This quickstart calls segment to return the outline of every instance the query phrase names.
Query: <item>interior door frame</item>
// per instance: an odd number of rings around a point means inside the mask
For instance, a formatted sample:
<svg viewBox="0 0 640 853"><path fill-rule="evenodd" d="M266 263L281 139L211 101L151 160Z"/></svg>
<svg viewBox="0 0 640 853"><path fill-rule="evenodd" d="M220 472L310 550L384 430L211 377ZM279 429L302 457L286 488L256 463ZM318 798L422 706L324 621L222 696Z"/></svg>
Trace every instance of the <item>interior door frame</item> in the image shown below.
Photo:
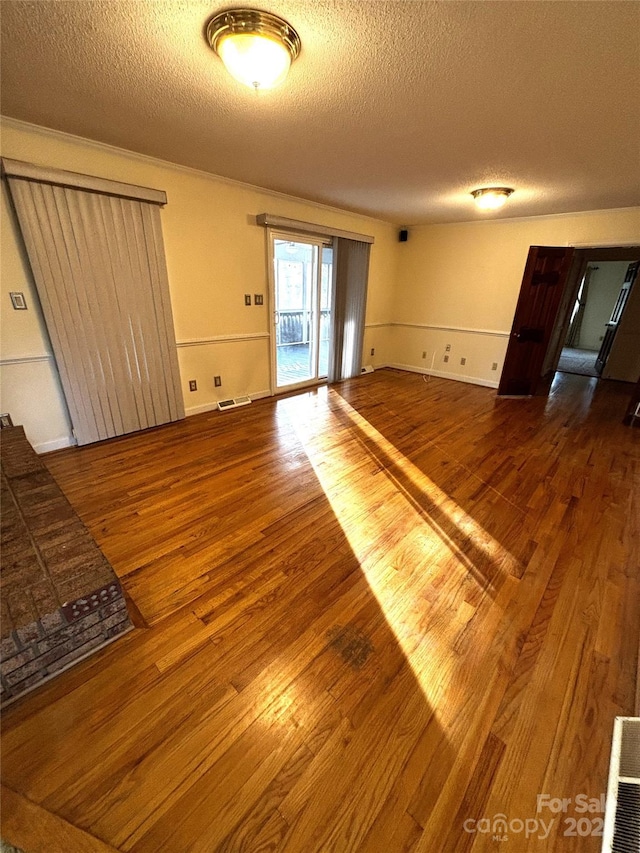
<svg viewBox="0 0 640 853"><path fill-rule="evenodd" d="M286 241L300 242L316 246L318 250L318 259L316 275L316 302L319 307L321 296L322 255L322 249L329 247L333 244L332 239L322 235L283 230L270 227L266 229L267 243L268 289L270 369L270 385L271 395L274 396L318 386L326 383L327 377L318 378L319 340L315 342L315 350L316 377L308 379L282 387L277 386L277 353L276 286L274 241L280 239ZM320 311L316 309L318 315L316 323L319 338L320 330ZM332 293L328 302L333 305Z"/></svg>

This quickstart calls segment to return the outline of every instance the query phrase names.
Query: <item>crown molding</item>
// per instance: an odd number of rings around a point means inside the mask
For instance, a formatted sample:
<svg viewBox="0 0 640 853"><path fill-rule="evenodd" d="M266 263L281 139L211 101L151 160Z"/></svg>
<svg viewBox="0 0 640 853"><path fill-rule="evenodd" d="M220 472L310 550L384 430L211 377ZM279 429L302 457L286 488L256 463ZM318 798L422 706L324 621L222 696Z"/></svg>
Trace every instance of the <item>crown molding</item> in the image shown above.
<svg viewBox="0 0 640 853"><path fill-rule="evenodd" d="M300 203L331 213L349 216L356 219L366 220L395 229L398 228L394 223L347 209L336 207L331 205L244 182L203 170L115 146L63 131L38 125L0 114L0 125L20 131L35 133L39 135L56 139L70 141L104 152L127 157L150 165L161 166L242 189L260 193L278 199Z"/></svg>
<svg viewBox="0 0 640 853"><path fill-rule="evenodd" d="M628 207L606 208L592 210L572 211L560 213L542 214L524 216L502 217L490 219L475 219L455 220L444 222L421 223L405 226L412 230L447 226L464 225L480 225L484 226L505 223L516 223L530 221L551 220L599 215L634 211L640 213L640 206L634 205ZM623 245L617 243L614 245Z"/></svg>

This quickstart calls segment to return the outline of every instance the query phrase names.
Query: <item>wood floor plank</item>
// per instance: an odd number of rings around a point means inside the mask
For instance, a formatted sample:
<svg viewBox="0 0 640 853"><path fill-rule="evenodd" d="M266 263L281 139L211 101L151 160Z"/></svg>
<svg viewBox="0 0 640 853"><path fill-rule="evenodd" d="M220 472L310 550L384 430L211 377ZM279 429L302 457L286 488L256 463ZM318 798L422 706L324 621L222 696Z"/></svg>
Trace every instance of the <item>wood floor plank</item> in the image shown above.
<svg viewBox="0 0 640 853"><path fill-rule="evenodd" d="M123 851L357 853L475 853L505 849L489 835L465 832L463 822L502 813L523 820L535 816L537 794L598 797L605 788L613 718L634 711L640 635L640 435L621 424L629 395L624 385L559 374L548 399L504 400L489 389L387 369L354 380L277 400L264 400L229 414L207 413L140 434L48 455L46 464L111 561L145 625L11 707L3 714L3 781L16 795L77 832ZM559 820L545 841L514 836L511 845L521 853L597 853L598 838L566 838Z"/></svg>
<svg viewBox="0 0 640 853"><path fill-rule="evenodd" d="M119 853L116 849L47 811L19 794L2 785L0 789L1 809L1 832L3 840L29 853L91 853Z"/></svg>

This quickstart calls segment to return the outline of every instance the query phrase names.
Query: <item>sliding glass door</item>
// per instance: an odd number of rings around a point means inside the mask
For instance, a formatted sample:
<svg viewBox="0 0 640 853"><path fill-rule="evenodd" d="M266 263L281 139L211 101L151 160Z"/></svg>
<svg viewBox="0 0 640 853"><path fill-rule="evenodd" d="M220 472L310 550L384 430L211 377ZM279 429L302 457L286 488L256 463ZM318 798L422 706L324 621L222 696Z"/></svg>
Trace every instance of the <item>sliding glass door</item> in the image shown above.
<svg viewBox="0 0 640 853"><path fill-rule="evenodd" d="M315 383L327 378L328 369L333 254L331 245L319 239L271 233L273 268L271 287L272 326L272 358L274 391L288 389Z"/></svg>

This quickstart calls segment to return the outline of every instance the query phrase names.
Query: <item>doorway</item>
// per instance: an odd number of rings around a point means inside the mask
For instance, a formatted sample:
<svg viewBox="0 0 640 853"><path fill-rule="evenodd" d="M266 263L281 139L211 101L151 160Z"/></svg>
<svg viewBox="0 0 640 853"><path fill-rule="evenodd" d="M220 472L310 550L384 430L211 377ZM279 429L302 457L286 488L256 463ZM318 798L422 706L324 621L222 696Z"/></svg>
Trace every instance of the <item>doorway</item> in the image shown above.
<svg viewBox="0 0 640 853"><path fill-rule="evenodd" d="M613 340L612 331L622 317L631 282L624 283L628 276L629 266L628 261L604 261L599 263L589 262L581 279L577 296L571 312L568 329L556 371L596 377L601 374L607 362Z"/></svg>
<svg viewBox="0 0 640 853"><path fill-rule="evenodd" d="M328 375L333 273L333 243L318 238L270 232L270 245L272 261L270 272L270 293L272 312L271 356L272 360L272 389L274 393L300 388L325 381Z"/></svg>
<svg viewBox="0 0 640 853"><path fill-rule="evenodd" d="M563 361L567 344L579 344L591 370L587 375L595 377L635 383L640 375L640 348L638 344L640 332L640 290L633 286L640 266L640 246L579 248L575 253L574 262L566 284L544 361L539 393L547 393L556 371L576 373L581 371L564 369L567 365ZM581 309L583 315L581 321L578 313Z"/></svg>
<svg viewBox="0 0 640 853"><path fill-rule="evenodd" d="M627 273L635 277L640 259L640 246L573 248L532 246L528 255L498 393L502 396L548 395L553 381L575 312L578 296L588 265L612 261L626 261ZM640 371L640 290L629 285L621 312L620 290L608 324L615 324L616 339L609 333L609 353L602 351L607 337L606 331L596 359L596 373L604 378L636 383ZM602 369L602 355L606 355L606 369Z"/></svg>

